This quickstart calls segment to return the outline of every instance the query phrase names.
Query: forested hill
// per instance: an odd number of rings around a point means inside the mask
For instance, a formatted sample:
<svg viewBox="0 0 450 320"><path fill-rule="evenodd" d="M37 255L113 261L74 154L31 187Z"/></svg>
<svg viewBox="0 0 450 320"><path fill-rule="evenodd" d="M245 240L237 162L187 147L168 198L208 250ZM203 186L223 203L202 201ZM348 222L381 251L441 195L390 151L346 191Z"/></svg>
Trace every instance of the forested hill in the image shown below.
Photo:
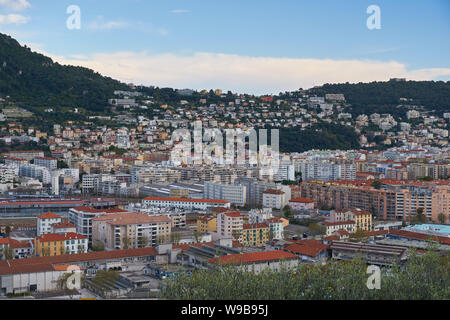
<svg viewBox="0 0 450 320"><path fill-rule="evenodd" d="M0 97L7 95L19 103L29 107L37 106L66 107L82 107L91 111L103 111L107 104L107 100L113 96L114 90L124 90L128 88L125 84L101 75L87 68L68 66L62 66L46 56L33 52L25 46L21 46L17 41L10 37L0 33Z"/></svg>
<svg viewBox="0 0 450 320"><path fill-rule="evenodd" d="M441 81L396 81L393 80L385 82L378 82L351 84L347 83L343 84L326 84L321 87L309 90L311 93L319 95L338 93L344 94L347 102L353 105L352 112L356 114L364 113L369 114L376 112L379 113L393 113L392 108L401 104L423 106L429 111L434 110L439 113L450 112L450 81L445 82ZM407 101L401 100L401 98L410 99Z"/></svg>

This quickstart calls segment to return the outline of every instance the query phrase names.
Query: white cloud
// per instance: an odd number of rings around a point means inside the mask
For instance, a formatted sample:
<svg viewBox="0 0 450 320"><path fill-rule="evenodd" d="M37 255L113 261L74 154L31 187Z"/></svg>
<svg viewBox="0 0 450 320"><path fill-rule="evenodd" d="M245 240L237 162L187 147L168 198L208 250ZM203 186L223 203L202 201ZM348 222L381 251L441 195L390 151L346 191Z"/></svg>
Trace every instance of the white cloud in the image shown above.
<svg viewBox="0 0 450 320"><path fill-rule="evenodd" d="M96 30L105 30L116 29L120 29L128 27L128 23L123 21L105 21L103 17L99 16L95 21L91 22L88 26L89 29Z"/></svg>
<svg viewBox="0 0 450 320"><path fill-rule="evenodd" d="M26 0L0 0L0 5L5 6L10 9L16 11L21 11L31 7L31 4Z"/></svg>
<svg viewBox="0 0 450 320"><path fill-rule="evenodd" d="M9 14L7 15L0 15L0 25L3 24L5 25L16 24L16 25L25 24L30 20L29 18L18 14Z"/></svg>
<svg viewBox="0 0 450 320"><path fill-rule="evenodd" d="M184 13L188 13L192 12L190 10L182 9L176 9L169 12L176 14Z"/></svg>
<svg viewBox="0 0 450 320"><path fill-rule="evenodd" d="M91 55L82 60L59 57L52 58L63 64L79 65L93 69L105 75L127 82L164 87L204 89L219 88L235 92L261 94L275 94L281 91L292 90L330 83L384 81L394 77L402 77L412 80L431 80L444 76L450 77L450 68L437 68L410 70L404 64L394 61L313 59L300 59L245 56L213 53L196 53L192 55L162 54L157 55L144 52L119 52L115 53L100 53Z"/></svg>

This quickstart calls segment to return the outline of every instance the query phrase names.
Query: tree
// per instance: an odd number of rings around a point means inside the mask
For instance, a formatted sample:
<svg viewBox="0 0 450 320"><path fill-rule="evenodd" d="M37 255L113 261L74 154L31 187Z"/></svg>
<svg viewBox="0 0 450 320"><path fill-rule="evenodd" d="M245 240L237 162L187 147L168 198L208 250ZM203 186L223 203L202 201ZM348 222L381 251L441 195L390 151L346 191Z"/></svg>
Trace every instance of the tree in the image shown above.
<svg viewBox="0 0 450 320"><path fill-rule="evenodd" d="M366 262L359 258L344 262L331 260L326 265L318 264L301 264L293 269L282 264L280 269L275 271L268 268L258 273L251 272L237 267L228 265L218 266L211 270L196 270L189 274L181 274L176 280L166 279L161 291L161 298L172 300L311 300L448 300L450 296L448 285L450 261L448 257L441 258L438 254L429 250L425 255L419 255L412 253L409 260L404 263L401 268L395 265L390 268L381 268L381 275L382 282L380 290L368 290L367 285L368 276Z"/></svg>
<svg viewBox="0 0 450 320"><path fill-rule="evenodd" d="M129 237L125 236L122 239L122 248L125 249L129 249L131 244L131 239Z"/></svg>
<svg viewBox="0 0 450 320"><path fill-rule="evenodd" d="M438 216L438 220L440 223L441 224L445 224L447 219L447 217L444 213L440 213Z"/></svg>
<svg viewBox="0 0 450 320"><path fill-rule="evenodd" d="M422 208L418 208L416 211L417 215L416 217L416 221L419 223L425 223L427 222L427 218L425 214L424 213L424 209Z"/></svg>
<svg viewBox="0 0 450 320"><path fill-rule="evenodd" d="M372 182L371 186L378 190L381 189L381 185L382 185L380 181L376 180Z"/></svg>
<svg viewBox="0 0 450 320"><path fill-rule="evenodd" d="M3 254L6 260L10 260L14 259L14 249L8 246L7 246L3 248Z"/></svg>
<svg viewBox="0 0 450 320"><path fill-rule="evenodd" d="M103 242L96 240L95 240L92 246L92 250L98 252L103 251L105 250L105 246Z"/></svg>
<svg viewBox="0 0 450 320"><path fill-rule="evenodd" d="M71 298L72 298L74 294L78 293L76 289L72 289L72 290L68 288L69 278L74 274L70 273L64 273L57 279L57 283L56 285L57 289L62 291ZM85 282L86 278L85 274L84 274L80 272L80 288L84 287Z"/></svg>
<svg viewBox="0 0 450 320"><path fill-rule="evenodd" d="M200 242L200 241L202 234L200 232L196 231L193 233L194 238L196 243Z"/></svg>
<svg viewBox="0 0 450 320"><path fill-rule="evenodd" d="M142 236L138 237L138 245L140 248L147 247L149 242L149 240L147 236Z"/></svg>
<svg viewBox="0 0 450 320"><path fill-rule="evenodd" d="M308 225L309 231L310 231L312 235L321 235L325 234L326 230L325 226L322 225L318 223L311 223Z"/></svg>
<svg viewBox="0 0 450 320"><path fill-rule="evenodd" d="M8 224L8 226L6 226L5 231L7 237L9 237L11 232L11 228Z"/></svg>
<svg viewBox="0 0 450 320"><path fill-rule="evenodd" d="M176 232L172 232L170 235L170 237L171 243L176 245L179 244L180 240L181 240L181 236L180 234Z"/></svg>
<svg viewBox="0 0 450 320"><path fill-rule="evenodd" d="M350 238L358 242L364 242L368 238L364 231L360 228L356 228L358 229L354 233L349 236Z"/></svg>
<svg viewBox="0 0 450 320"><path fill-rule="evenodd" d="M271 227L269 230L268 236L270 243L274 238L274 233Z"/></svg>

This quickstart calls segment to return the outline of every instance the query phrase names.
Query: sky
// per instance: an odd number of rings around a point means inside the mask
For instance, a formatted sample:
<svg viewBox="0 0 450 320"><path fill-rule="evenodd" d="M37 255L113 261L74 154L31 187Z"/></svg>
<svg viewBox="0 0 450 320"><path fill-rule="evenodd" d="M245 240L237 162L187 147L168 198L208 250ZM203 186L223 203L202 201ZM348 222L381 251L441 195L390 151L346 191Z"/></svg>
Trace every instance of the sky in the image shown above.
<svg viewBox="0 0 450 320"><path fill-rule="evenodd" d="M0 32L8 34L34 50L49 56L60 63L84 66L127 83L177 88L230 90L237 93L272 94L329 83L385 81L396 76L413 80L450 80L450 1L446 0L276 0L166 0L162 1L146 0L0 0ZM373 5L379 8L379 17L367 9ZM73 11L67 11L73 4L79 8L80 16ZM379 29L368 28L368 24L379 22ZM79 16L79 28L70 28Z"/></svg>

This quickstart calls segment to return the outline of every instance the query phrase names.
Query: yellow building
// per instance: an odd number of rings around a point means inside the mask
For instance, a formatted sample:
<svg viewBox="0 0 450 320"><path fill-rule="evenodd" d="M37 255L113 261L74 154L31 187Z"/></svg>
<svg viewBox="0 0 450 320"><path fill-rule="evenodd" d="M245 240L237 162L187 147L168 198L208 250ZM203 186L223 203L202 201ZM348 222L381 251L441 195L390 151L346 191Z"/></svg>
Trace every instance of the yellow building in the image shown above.
<svg viewBox="0 0 450 320"><path fill-rule="evenodd" d="M36 237L34 242L35 248L35 253L40 256L57 256L61 255L70 254L82 253L87 252L87 237L71 232L59 234L45 234L41 236Z"/></svg>
<svg viewBox="0 0 450 320"><path fill-rule="evenodd" d="M352 210L352 211L354 215L355 226L355 230L370 231L372 231L372 213L366 211L358 210Z"/></svg>
<svg viewBox="0 0 450 320"><path fill-rule="evenodd" d="M64 238L57 234L44 234L44 235L36 237L35 242L35 253L41 257L44 256L56 256L64 254L64 250L65 246L64 242Z"/></svg>
<svg viewBox="0 0 450 320"><path fill-rule="evenodd" d="M254 224L244 224L242 233L242 237L243 245L248 246L264 246L269 240L269 226L264 223L258 223Z"/></svg>
<svg viewBox="0 0 450 320"><path fill-rule="evenodd" d="M216 231L216 224L217 220L216 217L210 216L202 216L204 217L199 217L197 220L197 232L203 233L207 233L211 231Z"/></svg>

